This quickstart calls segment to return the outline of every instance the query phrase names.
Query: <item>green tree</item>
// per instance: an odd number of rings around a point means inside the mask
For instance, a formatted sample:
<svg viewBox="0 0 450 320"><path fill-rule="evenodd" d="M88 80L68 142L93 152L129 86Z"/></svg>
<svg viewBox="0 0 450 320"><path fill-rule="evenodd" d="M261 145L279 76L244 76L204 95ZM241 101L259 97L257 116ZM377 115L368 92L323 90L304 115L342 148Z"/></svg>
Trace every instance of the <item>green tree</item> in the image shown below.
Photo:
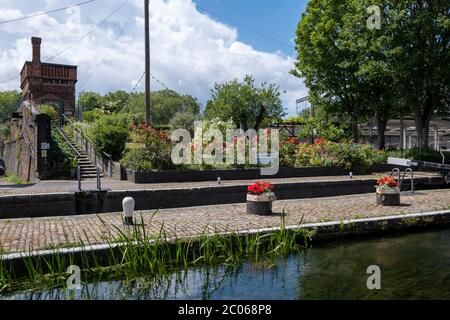
<svg viewBox="0 0 450 320"><path fill-rule="evenodd" d="M77 105L79 110L83 112L86 111L90 111L94 109L101 109L103 105L103 98L100 94L93 92L86 92L84 91L79 94Z"/></svg>
<svg viewBox="0 0 450 320"><path fill-rule="evenodd" d="M424 147L428 147L428 129L431 116L438 111L448 110L449 98L449 48L450 10L448 1L412 0L369 1L364 0L311 0L297 28L297 41L298 60L292 73L303 78L309 89L312 102L324 106L328 112L337 114L344 118L347 114L352 118L353 136L356 141L358 121L368 117L375 117L378 123L380 148L384 146L384 129L389 118L413 112L415 116L419 143ZM381 9L381 28L370 30L365 23L369 15L365 10L371 5L378 5Z"/></svg>
<svg viewBox="0 0 450 320"><path fill-rule="evenodd" d="M201 106L197 99L189 95L183 95L171 90L162 90L160 91L151 92L150 96L151 104L151 109L153 124L158 125L168 125L173 117L178 113L187 113L195 115L199 115L200 113ZM136 114L140 114L143 116L145 108L145 101L143 93L131 93L128 104L121 111Z"/></svg>
<svg viewBox="0 0 450 320"><path fill-rule="evenodd" d="M122 90L116 90L118 91L110 92L103 96L104 104L103 103L103 108L106 113L114 113L119 112L125 108L128 104L130 100L130 93L127 92Z"/></svg>
<svg viewBox="0 0 450 320"><path fill-rule="evenodd" d="M208 119L218 118L225 121L231 119L236 126L246 130L250 128L257 130L266 118L280 119L287 114L282 106L281 97L281 92L279 88L276 84L271 84L261 83L259 87L255 86L254 80L251 76L247 75L242 83L236 79L230 82L220 84L216 83L213 88L211 97L207 104L205 111L205 117Z"/></svg>
<svg viewBox="0 0 450 320"><path fill-rule="evenodd" d="M419 145L423 148L428 148L428 139L429 125L432 115L439 111L449 111L450 93L449 89L450 75L449 69L450 63L450 2L446 0L391 0L392 4L387 16L395 32L392 33L393 41L399 45L395 59L395 71L399 74L402 94L410 105L415 118L416 128Z"/></svg>
<svg viewBox="0 0 450 320"><path fill-rule="evenodd" d="M11 119L13 111L17 108L21 101L21 96L20 92L16 91L2 91L4 92L0 92L0 123L4 123L9 121Z"/></svg>
<svg viewBox="0 0 450 320"><path fill-rule="evenodd" d="M358 121L366 117L367 112L363 97L363 86L357 74L359 68L358 61L359 52L353 50L350 46L348 27L352 22L352 13L349 9L349 0L311 0L301 18L296 33L296 47L298 54L295 69L290 72L294 75L303 78L309 90L310 102L315 105L323 108L328 112L339 116L341 121L346 121L349 117L351 122L353 139L357 142L358 136Z"/></svg>
<svg viewBox="0 0 450 320"><path fill-rule="evenodd" d="M199 115L196 115L190 112L179 112L174 115L170 121L170 125L173 130L178 129L184 129L189 130L192 134L194 131L194 122L200 119Z"/></svg>
<svg viewBox="0 0 450 320"><path fill-rule="evenodd" d="M392 118L408 113L409 107L405 102L399 88L403 79L397 76L395 58L400 46L392 40L395 27L391 22L387 13L391 11L393 7L391 1L357 0L347 0L346 27L341 31L345 36L346 44L351 51L357 53L356 62L358 68L355 74L361 84L359 88L362 94L362 98L368 117L373 117L377 123L378 135L378 145L380 149L385 149L385 131L388 121ZM376 4L384 14L381 28L368 28L366 21L368 17L367 8Z"/></svg>

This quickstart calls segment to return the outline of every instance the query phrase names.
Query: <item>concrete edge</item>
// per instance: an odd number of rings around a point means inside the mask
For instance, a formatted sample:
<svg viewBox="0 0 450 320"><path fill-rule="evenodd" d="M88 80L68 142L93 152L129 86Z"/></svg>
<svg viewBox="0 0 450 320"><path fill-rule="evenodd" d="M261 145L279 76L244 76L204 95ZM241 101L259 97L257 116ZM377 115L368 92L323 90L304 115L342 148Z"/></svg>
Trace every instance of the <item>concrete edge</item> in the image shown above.
<svg viewBox="0 0 450 320"><path fill-rule="evenodd" d="M416 227L423 227L435 225L450 224L450 210L435 211L407 214L383 216L359 219L351 219L336 221L290 225L283 227L287 230L311 229L316 230L319 239L337 239L353 235L360 235L374 233L381 233L395 230L408 229ZM28 257L39 257L57 255L64 255L77 254L86 252L103 254L113 249L117 249L126 243L107 243L68 248L58 248L47 250L38 250L34 251L5 254L0 255L0 260L13 263ZM219 235L223 236L252 234L259 233L263 234L275 231L279 231L282 227L272 227L268 228L251 229L205 234L203 235ZM195 235L177 238L184 240L198 239L200 235ZM167 238L168 241L175 241L176 237Z"/></svg>

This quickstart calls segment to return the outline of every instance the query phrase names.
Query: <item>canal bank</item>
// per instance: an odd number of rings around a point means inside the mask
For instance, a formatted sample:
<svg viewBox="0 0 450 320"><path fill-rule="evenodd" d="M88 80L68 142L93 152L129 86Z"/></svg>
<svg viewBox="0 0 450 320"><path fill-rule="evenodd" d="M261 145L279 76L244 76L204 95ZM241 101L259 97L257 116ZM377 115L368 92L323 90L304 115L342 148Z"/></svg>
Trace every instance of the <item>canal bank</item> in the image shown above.
<svg viewBox="0 0 450 320"><path fill-rule="evenodd" d="M114 212L122 211L122 201L124 197L133 197L136 202L136 210L147 210L223 204L244 203L246 198L247 186L255 180L236 180L238 181L208 182L176 185L172 184L164 185L156 185L143 189L112 190L108 189L98 191L94 189L79 191L74 190L63 192L56 192L25 194L16 194L0 195L0 219L7 219L31 217L59 216ZM276 195L279 200L315 198L369 193L373 193L377 175L369 175L367 176L353 176L353 178L339 176L331 177L298 178L284 179L268 179L276 187ZM422 190L444 188L448 187L439 176L422 176L414 179L414 190ZM405 180L402 186L403 191L411 189L409 180Z"/></svg>
<svg viewBox="0 0 450 320"><path fill-rule="evenodd" d="M101 266L110 267L111 261L115 261L126 252L127 248L151 245L158 245L162 242L168 243L169 250L176 252L180 241L187 243L191 246L204 246L208 237L234 238L253 239L260 239L263 243L265 237L276 237L284 234L284 238L289 234L299 242L303 242L308 247L312 245L321 245L332 241L357 239L364 242L368 238L406 234L413 232L424 232L432 230L448 230L450 226L450 210L427 212L367 218L292 225L284 225L284 219L281 226L265 228L242 230L232 230L228 231L187 235L182 237L159 237L155 239L147 238L144 243L142 238L130 243L131 237L137 231L129 232L130 237L124 242L115 242L112 238L103 243L93 245L85 244L81 246L67 247L63 246L45 250L27 251L0 255L3 270L14 270L15 276L26 275L29 270L29 265L38 262L40 268L44 267L43 272L52 272L57 265L63 264L80 266L80 268L89 268L88 266L95 265L97 269ZM141 230L139 225L136 230Z"/></svg>
<svg viewBox="0 0 450 320"><path fill-rule="evenodd" d="M270 216L249 215L245 211L245 204L220 205L136 212L135 219L140 229L145 230L148 239L157 238L163 232L168 239L193 238L203 235L221 235L257 233L266 233L278 230L282 227L288 230L308 229L314 231L313 241L318 241L381 233L393 233L435 226L447 225L449 221L450 199L450 190L432 190L402 195L402 205L397 207L384 207L376 205L375 194L369 194L335 197L275 201L274 214ZM25 256L34 255L49 257L57 252L64 255L77 254L87 250L99 255L109 250L112 242L128 232L130 228L123 225L121 213L103 213L105 214L38 218L6 219L0 220L0 241L2 258L14 263Z"/></svg>

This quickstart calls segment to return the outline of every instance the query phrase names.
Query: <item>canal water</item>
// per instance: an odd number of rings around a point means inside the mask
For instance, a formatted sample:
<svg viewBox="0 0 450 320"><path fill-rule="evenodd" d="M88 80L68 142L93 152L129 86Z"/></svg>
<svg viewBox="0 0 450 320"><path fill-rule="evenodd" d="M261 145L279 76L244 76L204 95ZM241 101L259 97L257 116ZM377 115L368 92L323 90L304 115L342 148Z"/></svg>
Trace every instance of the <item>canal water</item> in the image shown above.
<svg viewBox="0 0 450 320"><path fill-rule="evenodd" d="M314 246L301 253L279 258L274 262L262 261L257 263L248 261L229 267L221 266L205 268L194 268L168 276L168 278L157 282L143 278L130 281L114 281L85 284L81 289L69 293L60 289L28 293L18 293L2 298L13 299L60 299L64 298L87 299L277 299L450 299L450 229L399 235L334 242ZM372 274L367 273L368 266L378 266L380 271L380 289L368 290L367 281Z"/></svg>

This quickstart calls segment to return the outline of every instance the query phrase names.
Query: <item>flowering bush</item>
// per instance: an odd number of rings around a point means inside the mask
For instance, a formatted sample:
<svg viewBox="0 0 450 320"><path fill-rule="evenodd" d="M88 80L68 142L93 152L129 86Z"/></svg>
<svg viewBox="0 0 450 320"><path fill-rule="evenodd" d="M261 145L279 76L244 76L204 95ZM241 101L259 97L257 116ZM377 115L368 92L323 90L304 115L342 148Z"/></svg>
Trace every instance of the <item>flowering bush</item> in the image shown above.
<svg viewBox="0 0 450 320"><path fill-rule="evenodd" d="M247 188L248 193L255 195L264 195L269 197L273 200L275 200L275 196L273 192L274 188L274 186L268 182L264 181L260 182L258 181L251 185Z"/></svg>
<svg viewBox="0 0 450 320"><path fill-rule="evenodd" d="M283 166L293 167L314 166L338 166L349 170L356 165L360 165L368 168L377 163L386 163L386 152L375 150L373 146L368 144L357 144L349 142L340 142L338 143L329 141L323 138L317 138L313 144L304 143L300 143L295 138L281 142L280 150L280 164Z"/></svg>
<svg viewBox="0 0 450 320"><path fill-rule="evenodd" d="M297 149L300 142L299 141L296 137L289 137L291 138L281 141L280 146L280 150L279 154L280 160L280 165L284 167L294 167L295 165L295 154Z"/></svg>
<svg viewBox="0 0 450 320"><path fill-rule="evenodd" d="M149 127L143 123L141 124L132 124L130 128L131 132L132 140L139 147L133 148L128 148L121 161L121 164L130 169L141 171L156 169L170 169L174 166L171 160L171 142L167 134L160 130Z"/></svg>
<svg viewBox="0 0 450 320"><path fill-rule="evenodd" d="M379 178L376 182L377 186L383 189L390 188L397 188L398 186L398 185L397 181L393 178L388 176L383 176L385 177Z"/></svg>

